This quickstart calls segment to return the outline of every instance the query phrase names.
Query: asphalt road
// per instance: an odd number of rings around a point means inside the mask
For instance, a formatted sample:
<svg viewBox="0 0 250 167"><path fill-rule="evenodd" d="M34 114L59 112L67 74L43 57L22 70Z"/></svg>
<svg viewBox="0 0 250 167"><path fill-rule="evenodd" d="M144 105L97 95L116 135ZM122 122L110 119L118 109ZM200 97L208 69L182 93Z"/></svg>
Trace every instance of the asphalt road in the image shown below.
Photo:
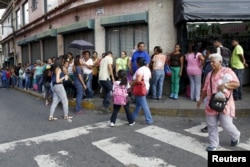
<svg viewBox="0 0 250 167"><path fill-rule="evenodd" d="M85 114L76 116L71 112L69 113L75 117L70 122L62 119L52 122L47 120L49 113L49 106L45 106L43 100L34 97L12 89L0 89L0 167L105 167L122 167L127 166L158 167L170 166L185 167L207 167L207 153L205 149L207 145L207 139L206 134L200 133L199 130L204 122L205 118L190 118L172 117L154 116L154 126L143 125L144 120L143 115L139 117L135 125L131 127L127 125L124 112L118 115L117 126L113 128L109 127L109 122L110 114L103 114L98 111L86 111ZM241 144L237 147L233 148L229 146L231 140L225 131L220 131L220 138L221 150L250 150L250 118L240 118L235 120L235 124L241 132ZM58 107L54 115L58 117L63 116L62 108ZM74 111L71 107L70 111Z"/></svg>

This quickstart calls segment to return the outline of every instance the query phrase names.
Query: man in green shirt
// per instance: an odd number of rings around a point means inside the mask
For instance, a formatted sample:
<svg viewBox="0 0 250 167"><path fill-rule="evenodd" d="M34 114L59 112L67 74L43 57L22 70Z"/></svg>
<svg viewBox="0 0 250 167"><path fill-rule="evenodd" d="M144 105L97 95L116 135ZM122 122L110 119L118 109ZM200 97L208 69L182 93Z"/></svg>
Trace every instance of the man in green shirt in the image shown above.
<svg viewBox="0 0 250 167"><path fill-rule="evenodd" d="M243 48L239 45L239 43L238 39L232 39L231 43L234 48L234 49L232 53L231 62L231 67L237 76L240 82L240 86L238 88L233 90L233 94L234 100L241 100L242 98L242 84L243 78L244 68L248 66L245 61Z"/></svg>

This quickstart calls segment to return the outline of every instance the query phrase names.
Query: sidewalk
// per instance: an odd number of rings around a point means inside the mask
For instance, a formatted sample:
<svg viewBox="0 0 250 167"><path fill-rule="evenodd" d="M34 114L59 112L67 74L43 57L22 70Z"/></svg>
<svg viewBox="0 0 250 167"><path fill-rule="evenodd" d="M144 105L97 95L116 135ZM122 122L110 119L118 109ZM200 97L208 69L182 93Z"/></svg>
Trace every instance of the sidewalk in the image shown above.
<svg viewBox="0 0 250 167"><path fill-rule="evenodd" d="M201 109L197 110L196 107L196 102L190 100L184 95L180 95L179 99L178 100L174 100L170 99L167 97L163 97L163 99L158 101L159 100L153 100L149 99L147 100L152 114L154 115L158 115L176 117L204 117L204 103L201 107ZM236 109L236 117L246 117L250 116L250 86L244 86L243 89L243 100L237 101L235 101ZM102 100L103 99L98 96L97 98L96 96L92 102L84 101L82 101L82 106L87 109L94 110L101 110ZM44 98L43 94L40 94L32 90L26 90L18 88L15 88L15 89L26 93L34 96L38 98L44 99ZM75 101L71 99L69 99L69 106L73 107L74 105L75 107ZM132 104L131 103L130 107L132 112L135 106L136 105ZM112 108L109 109L112 110Z"/></svg>

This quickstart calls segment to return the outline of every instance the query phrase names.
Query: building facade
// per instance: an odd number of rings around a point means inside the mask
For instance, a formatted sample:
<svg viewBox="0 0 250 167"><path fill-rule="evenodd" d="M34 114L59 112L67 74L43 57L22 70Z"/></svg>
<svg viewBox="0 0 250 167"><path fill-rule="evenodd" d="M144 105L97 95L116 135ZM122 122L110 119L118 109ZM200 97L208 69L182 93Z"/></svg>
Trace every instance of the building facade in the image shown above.
<svg viewBox="0 0 250 167"><path fill-rule="evenodd" d="M160 45L165 53L172 51L177 38L174 23L174 0L80 0L17 0L9 4L1 20L2 30L2 39L1 43L3 48L3 55L9 59L14 59L14 64L27 62L34 63L37 59L46 60L51 57L62 55L70 51L75 55L80 54L79 50L67 47L73 40L82 39L94 44L95 50L100 54L107 51L112 51L115 57L120 56L120 51L126 51L129 55L139 41L145 42L147 50L151 54L155 46Z"/></svg>

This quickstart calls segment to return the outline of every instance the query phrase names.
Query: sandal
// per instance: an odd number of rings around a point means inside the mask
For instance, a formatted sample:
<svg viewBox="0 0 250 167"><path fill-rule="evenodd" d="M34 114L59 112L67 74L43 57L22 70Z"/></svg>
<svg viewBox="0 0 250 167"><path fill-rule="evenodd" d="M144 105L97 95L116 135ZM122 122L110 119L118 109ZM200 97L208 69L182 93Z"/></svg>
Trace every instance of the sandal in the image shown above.
<svg viewBox="0 0 250 167"><path fill-rule="evenodd" d="M65 121L66 120L71 119L74 117L72 116L64 116Z"/></svg>
<svg viewBox="0 0 250 167"><path fill-rule="evenodd" d="M54 121L59 119L58 118L51 116L50 116L48 120L50 121Z"/></svg>

